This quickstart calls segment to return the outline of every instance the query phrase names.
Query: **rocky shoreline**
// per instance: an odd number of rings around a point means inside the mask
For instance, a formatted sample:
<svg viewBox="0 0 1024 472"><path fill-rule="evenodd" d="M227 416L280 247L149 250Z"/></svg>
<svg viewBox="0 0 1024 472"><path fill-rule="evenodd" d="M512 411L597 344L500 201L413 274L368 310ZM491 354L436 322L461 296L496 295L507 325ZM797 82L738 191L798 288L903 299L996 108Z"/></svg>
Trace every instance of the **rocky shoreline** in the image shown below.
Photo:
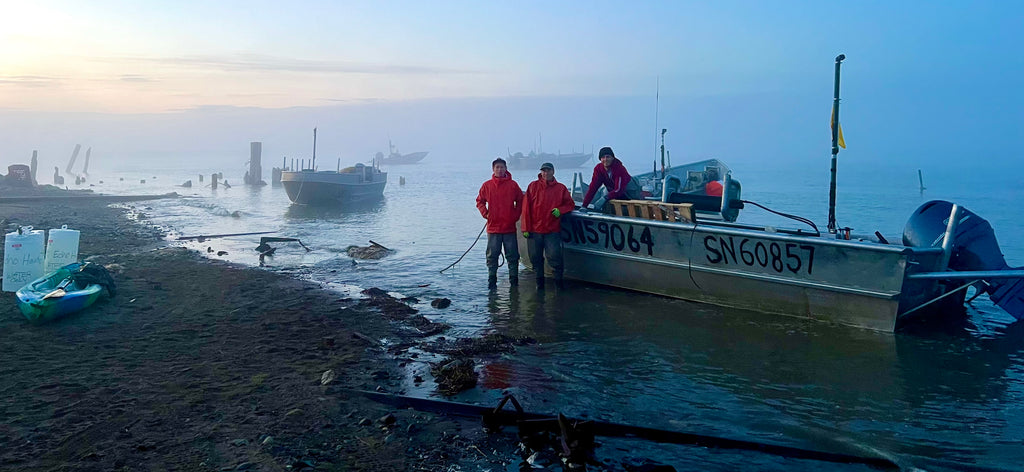
<svg viewBox="0 0 1024 472"><path fill-rule="evenodd" d="M0 428L0 469L31 470L501 470L520 459L515 435L485 433L477 420L406 410L393 410L348 391L364 390L402 393L402 350L444 330L401 301L371 290L363 300L347 300L314 284L264 270L223 263L167 244L162 230L137 222L142 211L131 206L113 207L92 198L51 201L0 202L0 224L7 233L22 224L44 229L65 224L82 231L80 257L106 266L117 284L117 295L52 324L31 325L19 314L13 293L0 294L0 417L7 419ZM436 350L454 361L472 341L440 341ZM516 341L494 339L475 348L506 349ZM385 338L402 340L389 352L375 341ZM453 392L472 384L438 383Z"/></svg>

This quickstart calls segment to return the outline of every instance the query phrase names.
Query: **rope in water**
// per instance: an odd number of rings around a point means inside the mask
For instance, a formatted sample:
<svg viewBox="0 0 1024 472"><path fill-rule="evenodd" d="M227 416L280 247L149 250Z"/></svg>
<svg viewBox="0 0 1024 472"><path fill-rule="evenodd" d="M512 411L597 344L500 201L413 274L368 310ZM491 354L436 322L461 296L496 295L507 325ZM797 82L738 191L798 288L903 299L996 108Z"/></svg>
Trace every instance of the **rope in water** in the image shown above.
<svg viewBox="0 0 1024 472"><path fill-rule="evenodd" d="M487 223L486 225L486 221L480 232L474 241L468 249L454 262L445 268L439 271L442 273L447 270L450 269L460 262L472 249L479 240L486 229Z"/></svg>

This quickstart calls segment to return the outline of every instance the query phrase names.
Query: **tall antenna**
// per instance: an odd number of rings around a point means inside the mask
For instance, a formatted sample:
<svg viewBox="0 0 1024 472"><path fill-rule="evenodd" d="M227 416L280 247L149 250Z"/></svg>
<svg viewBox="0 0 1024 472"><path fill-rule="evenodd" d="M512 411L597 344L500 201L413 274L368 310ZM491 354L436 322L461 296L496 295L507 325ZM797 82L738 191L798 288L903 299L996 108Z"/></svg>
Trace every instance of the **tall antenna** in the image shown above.
<svg viewBox="0 0 1024 472"><path fill-rule="evenodd" d="M655 126L654 147L655 155L659 154L658 153L658 132L659 128L658 123L659 114L660 94L660 76L658 76L656 80L656 98L655 121ZM664 169L664 162L662 162L663 166Z"/></svg>

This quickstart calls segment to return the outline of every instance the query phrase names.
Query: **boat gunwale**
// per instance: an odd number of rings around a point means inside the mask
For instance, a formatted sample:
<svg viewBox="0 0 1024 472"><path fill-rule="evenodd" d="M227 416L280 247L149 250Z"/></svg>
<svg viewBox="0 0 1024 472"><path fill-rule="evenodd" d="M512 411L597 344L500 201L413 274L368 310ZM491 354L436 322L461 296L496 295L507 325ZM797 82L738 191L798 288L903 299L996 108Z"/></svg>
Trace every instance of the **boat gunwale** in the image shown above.
<svg viewBox="0 0 1024 472"><path fill-rule="evenodd" d="M723 222L703 223L658 221L644 218L613 215L587 212L587 213L572 212L574 217L589 218L614 222L648 225L672 230L695 231L702 231L701 226L713 228L714 232L735 236L749 236L756 235L760 238L779 241L800 242L814 241L821 244L855 249L898 254L903 255L941 253L942 248L921 248L859 240L853 241L829 239L821 236L812 234L800 235L768 231L762 227L747 225L740 227L732 227L736 224Z"/></svg>

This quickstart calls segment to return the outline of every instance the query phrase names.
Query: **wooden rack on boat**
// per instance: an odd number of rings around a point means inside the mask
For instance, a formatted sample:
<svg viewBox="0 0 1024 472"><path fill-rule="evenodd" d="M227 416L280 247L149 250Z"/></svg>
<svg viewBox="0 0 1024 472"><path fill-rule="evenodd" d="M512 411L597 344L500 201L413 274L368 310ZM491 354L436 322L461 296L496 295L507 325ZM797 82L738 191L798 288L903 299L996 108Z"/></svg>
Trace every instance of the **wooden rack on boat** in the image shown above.
<svg viewBox="0 0 1024 472"><path fill-rule="evenodd" d="M688 203L680 203L676 204L650 200L610 200L609 202L614 208L615 215L642 218L653 220L675 222L679 221L694 222L694 217L692 204Z"/></svg>

